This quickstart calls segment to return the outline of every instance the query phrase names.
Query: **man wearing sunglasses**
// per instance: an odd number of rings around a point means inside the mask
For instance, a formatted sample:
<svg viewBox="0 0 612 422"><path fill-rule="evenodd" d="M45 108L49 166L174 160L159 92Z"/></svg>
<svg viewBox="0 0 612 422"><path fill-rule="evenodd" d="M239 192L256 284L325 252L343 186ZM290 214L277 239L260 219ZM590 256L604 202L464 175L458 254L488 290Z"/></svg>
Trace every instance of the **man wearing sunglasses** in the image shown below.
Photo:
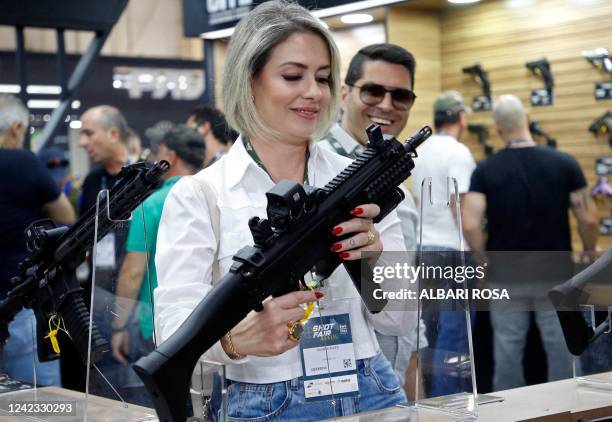
<svg viewBox="0 0 612 422"><path fill-rule="evenodd" d="M415 60L412 54L403 48L392 44L374 44L361 49L351 60L342 90L342 118L321 141L321 145L342 155L353 158L364 149L367 142L366 128L372 124L378 124L384 134L397 137L406 125L410 110L416 97L413 91L414 81ZM392 365L402 385L406 379L405 389L409 399L414 400L416 372L416 354L417 330L410 336L396 337L376 333L382 351ZM406 198L397 210L401 223L407 251L416 251L416 232L418 224L418 214L411 194L406 190ZM425 326L420 320L419 328L421 332L420 347L426 347Z"/></svg>

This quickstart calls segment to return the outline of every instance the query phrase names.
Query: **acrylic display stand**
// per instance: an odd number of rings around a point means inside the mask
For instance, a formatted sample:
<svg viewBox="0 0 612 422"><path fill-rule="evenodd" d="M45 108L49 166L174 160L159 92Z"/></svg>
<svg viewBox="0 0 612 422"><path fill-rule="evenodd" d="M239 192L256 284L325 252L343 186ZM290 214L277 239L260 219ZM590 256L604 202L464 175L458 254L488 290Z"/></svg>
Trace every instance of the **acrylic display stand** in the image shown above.
<svg viewBox="0 0 612 422"><path fill-rule="evenodd" d="M592 341L584 352L579 356L574 356L573 365L574 378L580 385L605 389L612 391L612 379L601 374L612 371L612 305L605 307L590 305L582 305L581 308L585 321L590 329L594 332L600 332L600 335Z"/></svg>
<svg viewBox="0 0 612 422"><path fill-rule="evenodd" d="M417 341L418 355L417 362L418 372L416 406L429 409L462 418L475 418L478 414L478 398L474 368L474 358L469 300L459 298L441 299L439 293L444 292L443 297L449 297L446 292L471 288L470 284L454 276L442 275L439 271L431 270L427 276L419 278L419 315L426 323L426 341L419 335ZM458 189L456 180L451 178L446 179L446 186L435 185L431 178L425 178L421 186L420 209L421 220L417 264L423 266L423 272L427 268L453 268L466 265L466 256L461 252L464 250ZM448 218L452 223L453 230L447 238L455 239L454 244L441 246L422 244L424 226L428 218L435 218L438 222L440 218ZM422 296L425 289L429 294Z"/></svg>
<svg viewBox="0 0 612 422"><path fill-rule="evenodd" d="M91 273L90 294L91 326L95 326L99 334L107 344L106 351L101 354L95 351L96 340L90 331L90 347L87 366L86 383L86 395L88 404L91 395L121 402L123 408L128 410L133 406L152 408L153 403L139 378L131 366L138 358L152 351L154 347L152 332L153 328L153 288L150 274L148 270L151 257L146 253L148 244L156 239L148 239L142 205L136 208L132 215L140 217L122 221L113 220L108 211L108 190L102 190L98 195L97 207L96 232L90 262ZM144 268L128 268L125 260L128 238L139 245L138 253ZM136 280L131 280L132 273L143 273L141 285L135 298L126 298L123 293ZM117 223L115 228L103 237L99 235L99 229L107 222ZM128 316L121 332L116 330L116 322L120 315ZM113 341L118 342L122 339L123 346L113 352L112 347ZM93 413L86 405L86 417ZM116 354L121 355L126 362L122 362ZM123 419L129 421L138 419Z"/></svg>

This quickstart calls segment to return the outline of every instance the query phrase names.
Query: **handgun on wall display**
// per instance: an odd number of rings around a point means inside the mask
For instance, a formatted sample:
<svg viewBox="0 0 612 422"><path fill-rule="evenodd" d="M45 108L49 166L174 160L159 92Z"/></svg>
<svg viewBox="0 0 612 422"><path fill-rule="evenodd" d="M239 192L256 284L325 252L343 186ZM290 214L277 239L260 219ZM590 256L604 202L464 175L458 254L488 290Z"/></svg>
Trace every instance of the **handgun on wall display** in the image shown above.
<svg viewBox="0 0 612 422"><path fill-rule="evenodd" d="M545 139L547 146L553 148L557 148L557 141L541 128L536 119L532 119L529 126L530 133L534 136L541 137Z"/></svg>
<svg viewBox="0 0 612 422"><path fill-rule="evenodd" d="M544 93L539 90L534 90L532 93L532 105L551 105L554 99L553 95L554 79L551 72L549 61L545 58L540 60L532 61L526 63L526 67L531 71L533 75L541 77L544 81L546 93Z"/></svg>
<svg viewBox="0 0 612 422"><path fill-rule="evenodd" d="M609 145L612 149L612 112L608 111L597 118L589 125L588 130L596 136L598 137L608 135L608 141Z"/></svg>
<svg viewBox="0 0 612 422"><path fill-rule="evenodd" d="M597 135L610 134L612 131L612 111L608 111L594 120L589 126L588 130L597 136Z"/></svg>
<svg viewBox="0 0 612 422"><path fill-rule="evenodd" d="M488 141L489 133L488 129L485 125L479 124L468 124L468 132L476 135L478 139L478 143L484 146L485 156L490 156L494 151L493 147Z"/></svg>
<svg viewBox="0 0 612 422"><path fill-rule="evenodd" d="M582 51L582 56L586 58L593 66L608 73L612 73L612 57L607 49L603 48L598 48L591 51Z"/></svg>
<svg viewBox="0 0 612 422"><path fill-rule="evenodd" d="M490 83L487 72L483 68L481 64L478 63L472 66L462 68L463 73L474 76L481 84L483 93L484 102L482 97L478 98L477 96L474 100L473 108L477 111L480 110L491 110L491 92Z"/></svg>

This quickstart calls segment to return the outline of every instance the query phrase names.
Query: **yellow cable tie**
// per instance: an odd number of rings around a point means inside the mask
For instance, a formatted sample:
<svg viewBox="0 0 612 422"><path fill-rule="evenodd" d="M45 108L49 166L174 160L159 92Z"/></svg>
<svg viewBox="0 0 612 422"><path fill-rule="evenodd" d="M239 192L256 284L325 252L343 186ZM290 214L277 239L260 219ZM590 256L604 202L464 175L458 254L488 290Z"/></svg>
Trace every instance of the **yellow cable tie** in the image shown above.
<svg viewBox="0 0 612 422"><path fill-rule="evenodd" d="M52 329L51 326L52 322L55 322L56 318L56 315L52 315L49 319L48 324L49 328L49 332L47 336L45 336L45 339L49 338L51 342L54 352L58 354L60 353L60 349L59 344L57 338L57 334L60 327L61 321L61 320L55 324L56 329Z"/></svg>

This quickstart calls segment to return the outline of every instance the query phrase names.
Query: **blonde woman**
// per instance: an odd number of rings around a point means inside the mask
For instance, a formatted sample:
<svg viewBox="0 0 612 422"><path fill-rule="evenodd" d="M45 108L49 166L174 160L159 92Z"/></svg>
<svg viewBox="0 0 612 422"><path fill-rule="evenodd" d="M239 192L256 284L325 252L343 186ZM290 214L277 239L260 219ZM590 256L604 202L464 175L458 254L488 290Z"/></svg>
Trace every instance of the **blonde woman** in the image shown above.
<svg viewBox="0 0 612 422"><path fill-rule="evenodd" d="M329 32L305 9L295 4L271 0L259 6L240 22L232 37L227 54L222 86L224 108L229 124L241 134L229 152L201 174L215 191L220 212L220 235L218 250L205 197L197 181L185 179L178 182L167 198L158 235L156 262L159 282L155 295L157 333L161 340L168 338L211 289L213 258L217 256L221 276L227 272L238 249L253 242L247 223L252 216L266 217L266 192L281 180L285 179L322 187L351 161L318 147L314 140L327 131L337 113L339 100L339 54ZM262 312L252 312L207 352L206 358L226 364L229 382L228 416L230 420L316 420L392 406L406 400L390 365L379 351L374 328L389 334L409 333L416 327L415 313L386 311L371 315L364 307L344 268L338 268L327 281L325 312L349 315L359 388L357 395L337 400L305 401L299 341L290 331L290 323L304 317L302 304L322 298L323 293L308 291L294 292L266 301ZM364 251L404 250L400 222L394 212L374 227L372 220L380 211L375 204L365 204L353 210L355 217L336 226L333 233L344 238L331 245L325 245L347 260L358 259Z"/></svg>

